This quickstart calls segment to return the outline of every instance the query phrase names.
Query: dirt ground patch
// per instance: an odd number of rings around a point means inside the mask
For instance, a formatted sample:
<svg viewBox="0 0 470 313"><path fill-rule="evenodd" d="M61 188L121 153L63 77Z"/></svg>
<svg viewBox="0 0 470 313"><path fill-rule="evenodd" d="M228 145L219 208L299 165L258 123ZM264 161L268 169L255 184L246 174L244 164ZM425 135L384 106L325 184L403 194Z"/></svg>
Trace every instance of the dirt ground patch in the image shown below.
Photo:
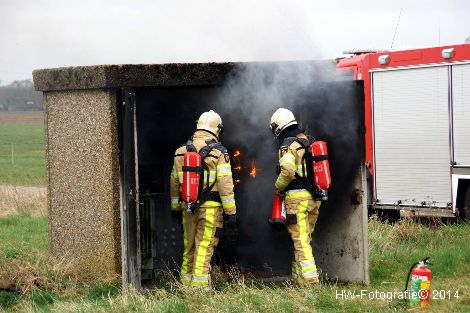
<svg viewBox="0 0 470 313"><path fill-rule="evenodd" d="M0 112L0 124L27 124L42 123L44 118L44 115L42 111L38 111L40 112Z"/></svg>
<svg viewBox="0 0 470 313"><path fill-rule="evenodd" d="M0 217L16 214L19 212L27 212L34 216L46 214L47 209L46 198L46 187L30 187L7 185L0 185Z"/></svg>

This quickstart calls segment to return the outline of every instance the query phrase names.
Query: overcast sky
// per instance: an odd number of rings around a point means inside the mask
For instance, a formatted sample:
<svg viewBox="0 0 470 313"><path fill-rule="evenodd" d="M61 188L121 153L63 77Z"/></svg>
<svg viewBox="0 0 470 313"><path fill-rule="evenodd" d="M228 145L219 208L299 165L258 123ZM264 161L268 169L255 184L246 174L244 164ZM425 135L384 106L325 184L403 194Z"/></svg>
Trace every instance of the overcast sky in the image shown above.
<svg viewBox="0 0 470 313"><path fill-rule="evenodd" d="M403 8L393 47L398 49L463 43L466 37L470 36L470 0L391 1L369 0L360 1L256 0L213 1L203 0L184 1L170 0L99 1L95 0L0 0L0 80L6 83L16 79L30 78L32 69L79 65L133 63L202 62L270 60L322 59L340 57L344 49L390 48L400 10Z"/></svg>

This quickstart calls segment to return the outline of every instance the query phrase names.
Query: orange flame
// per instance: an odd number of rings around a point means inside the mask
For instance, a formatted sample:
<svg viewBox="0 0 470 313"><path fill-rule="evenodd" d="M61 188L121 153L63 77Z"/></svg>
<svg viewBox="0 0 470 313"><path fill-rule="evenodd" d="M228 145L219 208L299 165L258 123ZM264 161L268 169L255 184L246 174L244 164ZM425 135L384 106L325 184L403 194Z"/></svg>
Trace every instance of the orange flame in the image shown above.
<svg viewBox="0 0 470 313"><path fill-rule="evenodd" d="M241 180L240 179L236 179L235 181L234 179L235 184L241 183L240 182Z"/></svg>
<svg viewBox="0 0 470 313"><path fill-rule="evenodd" d="M234 166L234 170L240 171L241 170L241 166L240 165L235 167Z"/></svg>
<svg viewBox="0 0 470 313"><path fill-rule="evenodd" d="M251 166L251 171L249 175L254 178L256 178L257 173L257 169L254 161L252 161Z"/></svg>
<svg viewBox="0 0 470 313"><path fill-rule="evenodd" d="M240 154L241 154L239 150L236 150L233 156L236 157L240 156Z"/></svg>

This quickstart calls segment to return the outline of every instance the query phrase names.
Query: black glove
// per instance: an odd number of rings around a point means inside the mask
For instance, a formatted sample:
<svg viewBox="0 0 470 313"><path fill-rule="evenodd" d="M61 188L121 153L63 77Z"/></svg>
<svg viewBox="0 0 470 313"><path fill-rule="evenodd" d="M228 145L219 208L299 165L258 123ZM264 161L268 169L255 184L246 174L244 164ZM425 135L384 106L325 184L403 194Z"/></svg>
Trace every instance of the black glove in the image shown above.
<svg viewBox="0 0 470 313"><path fill-rule="evenodd" d="M181 224L182 222L182 211L180 211L172 210L171 212L171 216L174 221L177 222Z"/></svg>
<svg viewBox="0 0 470 313"><path fill-rule="evenodd" d="M234 215L225 215L224 220L224 227L228 229L226 230L233 230L237 227L238 219L236 215L237 214L232 214Z"/></svg>

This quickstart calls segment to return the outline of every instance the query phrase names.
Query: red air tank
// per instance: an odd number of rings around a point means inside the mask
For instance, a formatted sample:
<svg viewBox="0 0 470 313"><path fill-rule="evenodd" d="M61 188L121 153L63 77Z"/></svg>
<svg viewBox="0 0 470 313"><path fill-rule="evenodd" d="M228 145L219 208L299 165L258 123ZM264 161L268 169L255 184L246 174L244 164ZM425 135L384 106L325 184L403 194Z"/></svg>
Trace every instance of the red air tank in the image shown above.
<svg viewBox="0 0 470 313"><path fill-rule="evenodd" d="M323 141L314 141L310 146L310 150L313 156L313 165L314 181L315 187L324 191L328 190L331 185L331 179L329 166L327 144Z"/></svg>
<svg viewBox="0 0 470 313"><path fill-rule="evenodd" d="M282 197L277 194L275 194L273 198L272 205L272 215L269 221L275 231L281 231L285 228L286 222L286 210L284 200Z"/></svg>
<svg viewBox="0 0 470 313"><path fill-rule="evenodd" d="M183 201L187 203L189 210L189 205L197 201L198 199L198 195L200 179L202 168L201 164L202 160L201 156L196 152L186 152L183 157L183 165L182 169L183 173L183 179L181 193L181 197Z"/></svg>

